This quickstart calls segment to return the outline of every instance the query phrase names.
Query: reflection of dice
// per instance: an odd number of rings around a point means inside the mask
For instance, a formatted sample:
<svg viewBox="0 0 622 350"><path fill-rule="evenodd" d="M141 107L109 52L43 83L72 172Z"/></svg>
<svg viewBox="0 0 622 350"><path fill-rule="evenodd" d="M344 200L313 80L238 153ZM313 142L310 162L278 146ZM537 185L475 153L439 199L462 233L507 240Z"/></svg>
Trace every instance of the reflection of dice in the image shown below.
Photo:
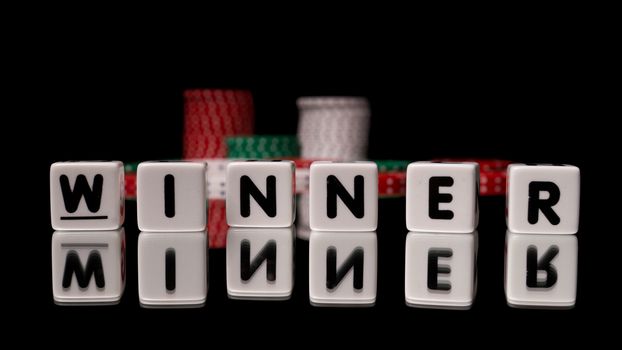
<svg viewBox="0 0 622 350"><path fill-rule="evenodd" d="M465 234L455 233L446 234L438 233L410 232L407 236L406 245L405 292L407 305L418 307L432 307L458 309L469 309L473 301L475 292L475 280L476 242L477 232Z"/></svg>
<svg viewBox="0 0 622 350"><path fill-rule="evenodd" d="M57 230L111 230L118 229L124 222L124 176L123 163L116 161L110 162L60 162L52 164L50 171L50 183L51 215L52 227Z"/></svg>
<svg viewBox="0 0 622 350"><path fill-rule="evenodd" d="M472 232L476 229L478 220L478 192L479 168L477 163L448 163L426 162L414 162L407 167L406 220L407 228L411 231L445 232L468 233Z"/></svg>
<svg viewBox="0 0 622 350"><path fill-rule="evenodd" d="M577 232L579 223L580 171L577 167L569 165L537 165L513 164L508 167L507 220L508 229L514 233L573 234Z"/></svg>
<svg viewBox="0 0 622 350"><path fill-rule="evenodd" d="M206 217L207 210L206 206L205 181L206 164L202 162L144 162L139 164L137 172L137 207L138 225L141 231L198 231L205 230L207 222Z"/></svg>
<svg viewBox="0 0 622 350"><path fill-rule="evenodd" d="M576 298L578 242L575 235L551 235L519 234L508 232L506 238L506 257L505 288L507 301L510 306L519 307L552 308L568 308L574 306Z"/></svg>
<svg viewBox="0 0 622 350"><path fill-rule="evenodd" d="M312 230L333 231L373 231L377 229L378 211L378 175L376 162L354 162L344 163L325 161L318 161L311 164L310 177L310 226Z"/></svg>
<svg viewBox="0 0 622 350"><path fill-rule="evenodd" d="M309 294L311 303L315 305L327 305L370 306L374 304L376 299L377 279L377 243L376 232L342 232L312 231L309 240Z"/></svg>
<svg viewBox="0 0 622 350"><path fill-rule="evenodd" d="M290 161L236 161L229 164L227 170L227 194L226 207L227 223L233 227L288 227L292 225L295 217L294 170L294 164Z"/></svg>
<svg viewBox="0 0 622 350"><path fill-rule="evenodd" d="M200 232L141 232L138 241L138 286L140 303L147 306L170 305L200 305L205 302L208 288L207 273L208 267L206 231Z"/></svg>
<svg viewBox="0 0 622 350"><path fill-rule="evenodd" d="M227 271L227 289L229 297L241 299L285 299L290 297L293 287L293 279L294 236L293 227L285 228L230 228L227 237L227 247L226 251L227 259L226 267Z"/></svg>
<svg viewBox="0 0 622 350"><path fill-rule="evenodd" d="M52 270L53 292L55 302L60 304L79 303L100 304L115 303L119 301L123 293L125 284L125 237L124 228L113 231L86 231L82 232L66 231L55 231L52 237Z"/></svg>

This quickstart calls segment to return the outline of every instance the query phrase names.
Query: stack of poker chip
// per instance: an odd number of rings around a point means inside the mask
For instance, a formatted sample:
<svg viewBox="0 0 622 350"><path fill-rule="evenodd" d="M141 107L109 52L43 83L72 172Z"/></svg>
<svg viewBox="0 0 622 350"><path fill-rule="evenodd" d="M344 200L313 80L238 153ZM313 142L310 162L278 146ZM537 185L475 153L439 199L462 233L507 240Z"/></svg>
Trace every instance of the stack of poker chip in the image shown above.
<svg viewBox="0 0 622 350"><path fill-rule="evenodd" d="M184 120L183 153L183 159L204 160L208 163L207 178L208 208L208 233L211 248L225 248L227 229L225 210L225 187L227 156L226 138L239 135L251 135L254 131L254 111L252 95L249 91L241 90L195 89L184 91Z"/></svg>
<svg viewBox="0 0 622 350"><path fill-rule="evenodd" d="M507 176L507 166L513 162L505 160L477 160L480 166L480 195L485 196L491 196L504 195L506 194Z"/></svg>
<svg viewBox="0 0 622 350"><path fill-rule="evenodd" d="M125 185L125 200L136 200L136 187L137 181L136 173L139 162L133 162L124 164L125 180L124 187Z"/></svg>
<svg viewBox="0 0 622 350"><path fill-rule="evenodd" d="M367 99L360 97L301 97L296 101L299 111L298 134L302 158L309 159L362 160L366 158L370 120L371 113Z"/></svg>
<svg viewBox="0 0 622 350"><path fill-rule="evenodd" d="M228 153L228 158L243 159L272 159L293 158L299 156L299 149L298 140L295 135L256 135L254 136L243 136L229 137L226 141Z"/></svg>
<svg viewBox="0 0 622 350"><path fill-rule="evenodd" d="M195 89L184 91L184 121L183 154L185 159L225 158L227 153L225 142L226 137L237 135L249 135L253 133L254 113L252 94L248 91L239 90Z"/></svg>
<svg viewBox="0 0 622 350"><path fill-rule="evenodd" d="M507 174L507 166L512 163L512 161L495 159L484 159L442 158L437 161L452 162L478 162L480 169L480 196L503 196L506 194Z"/></svg>
<svg viewBox="0 0 622 350"><path fill-rule="evenodd" d="M406 192L406 171L407 167L410 162L405 160L375 160L378 167L378 192L379 198L397 198L404 197Z"/></svg>

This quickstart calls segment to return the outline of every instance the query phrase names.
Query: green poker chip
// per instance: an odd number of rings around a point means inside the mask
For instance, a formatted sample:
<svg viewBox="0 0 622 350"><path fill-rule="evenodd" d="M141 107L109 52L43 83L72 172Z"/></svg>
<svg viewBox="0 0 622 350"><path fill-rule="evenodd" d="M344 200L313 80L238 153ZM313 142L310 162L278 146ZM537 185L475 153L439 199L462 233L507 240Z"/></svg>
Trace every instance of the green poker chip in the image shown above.
<svg viewBox="0 0 622 350"><path fill-rule="evenodd" d="M230 137L226 139L228 154L228 158L266 159L275 158L298 157L300 153L299 145L297 137L293 135L256 135L254 136L244 136Z"/></svg>
<svg viewBox="0 0 622 350"><path fill-rule="evenodd" d="M124 163L124 172L127 173L135 173L137 170L137 168L140 163L141 162L127 162L129 163Z"/></svg>
<svg viewBox="0 0 622 350"><path fill-rule="evenodd" d="M376 163L378 167L378 171L381 172L406 171L407 167L410 162L411 161L403 160L375 160Z"/></svg>

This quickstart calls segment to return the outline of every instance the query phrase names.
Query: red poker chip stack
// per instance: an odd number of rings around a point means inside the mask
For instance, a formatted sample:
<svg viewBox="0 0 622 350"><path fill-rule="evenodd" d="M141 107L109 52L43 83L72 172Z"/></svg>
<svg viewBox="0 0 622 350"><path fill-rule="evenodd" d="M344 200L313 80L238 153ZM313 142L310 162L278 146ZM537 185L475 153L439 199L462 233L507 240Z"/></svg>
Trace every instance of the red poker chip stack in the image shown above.
<svg viewBox="0 0 622 350"><path fill-rule="evenodd" d="M225 158L227 154L225 138L236 135L249 135L253 134L254 112L252 96L249 91L243 90L194 89L184 91L184 123L183 154L185 159Z"/></svg>
<svg viewBox="0 0 622 350"><path fill-rule="evenodd" d="M506 194L507 168L512 162L507 160L485 159L475 159L474 161L478 163L480 167L480 196L501 196Z"/></svg>
<svg viewBox="0 0 622 350"><path fill-rule="evenodd" d="M393 172L380 172L378 175L378 194L380 198L399 197L403 197L406 193L406 172L400 171Z"/></svg>
<svg viewBox="0 0 622 350"><path fill-rule="evenodd" d="M136 199L136 174L137 173L134 172L130 173L125 173L125 198L128 199Z"/></svg>
<svg viewBox="0 0 622 350"><path fill-rule="evenodd" d="M226 248L226 238L229 226L227 224L226 219L225 200L221 199L216 199L208 201L208 226L209 248Z"/></svg>

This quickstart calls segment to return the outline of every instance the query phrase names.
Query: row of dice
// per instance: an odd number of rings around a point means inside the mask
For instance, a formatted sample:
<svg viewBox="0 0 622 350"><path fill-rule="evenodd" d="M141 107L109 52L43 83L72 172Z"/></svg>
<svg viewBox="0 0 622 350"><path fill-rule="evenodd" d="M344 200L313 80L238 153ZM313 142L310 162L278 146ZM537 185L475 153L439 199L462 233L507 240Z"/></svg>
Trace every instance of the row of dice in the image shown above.
<svg viewBox="0 0 622 350"><path fill-rule="evenodd" d="M410 164L407 171L406 221L409 231L471 232L476 228L478 219L478 187L479 171L476 163L454 163L416 162ZM106 230L119 228L124 220L123 171L121 162L54 163L51 168L51 194L52 226L58 230ZM552 165L534 166L514 164L508 168L507 228L514 233L576 233L578 229L579 195L579 171L577 167ZM138 225L142 231L204 231L206 224L206 188L205 184L206 164L201 162L146 162L139 165L137 175L137 192ZM330 162L313 162L310 171L310 228L317 231L374 231L377 226L377 166L371 162L338 163ZM294 167L292 162L284 161L262 162L231 162L227 168L227 222L232 227L290 227L295 219L294 180Z"/></svg>

